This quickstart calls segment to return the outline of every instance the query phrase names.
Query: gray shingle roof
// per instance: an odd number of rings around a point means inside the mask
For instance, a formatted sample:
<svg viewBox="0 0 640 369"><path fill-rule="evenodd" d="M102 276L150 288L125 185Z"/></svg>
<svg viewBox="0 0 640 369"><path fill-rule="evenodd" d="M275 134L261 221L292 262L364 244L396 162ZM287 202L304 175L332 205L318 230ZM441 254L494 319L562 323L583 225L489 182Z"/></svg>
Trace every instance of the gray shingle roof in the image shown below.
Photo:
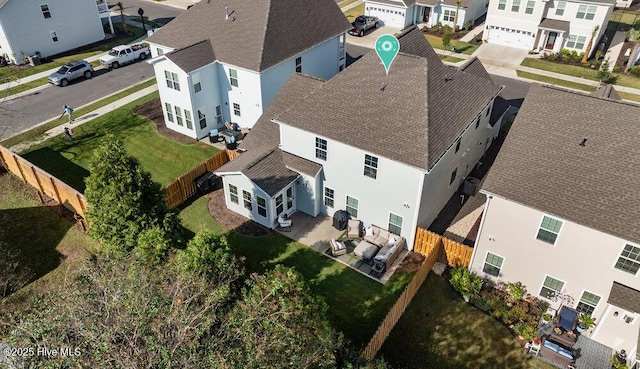
<svg viewBox="0 0 640 369"><path fill-rule="evenodd" d="M530 88L516 119L490 171L483 187L485 191L518 203L633 242L640 242L640 193L637 189L637 181L640 176L640 147L637 136L640 105L597 98L587 94L534 84ZM588 138L584 147L579 145L584 138Z"/></svg>
<svg viewBox="0 0 640 369"><path fill-rule="evenodd" d="M614 85L608 84L603 84L598 87L596 91L592 92L591 94L596 97L614 100L620 101L622 100L621 98L613 86Z"/></svg>
<svg viewBox="0 0 640 369"><path fill-rule="evenodd" d="M284 162L282 150L275 148L254 162L245 167L242 171L249 179L270 196L274 196L297 178L299 174L292 170L287 168Z"/></svg>
<svg viewBox="0 0 640 369"><path fill-rule="evenodd" d="M284 162L287 167L292 169L297 172L309 175L310 176L314 176L322 169L322 165L300 157L287 152L282 152Z"/></svg>
<svg viewBox="0 0 640 369"><path fill-rule="evenodd" d="M387 75L376 53L369 53L334 77L301 103L276 117L277 121L344 143L381 156L423 169L430 169L478 114L499 93L500 88L491 81L444 65L428 44L421 31L413 28L399 37L401 48Z"/></svg>
<svg viewBox="0 0 640 369"><path fill-rule="evenodd" d="M170 53L165 54L167 58L174 62L177 65L184 71L188 73L214 62L216 60L211 44L208 40L204 40L181 49L175 50Z"/></svg>
<svg viewBox="0 0 640 369"><path fill-rule="evenodd" d="M351 25L333 0L236 0L232 1L213 0L199 2L148 38L148 42L176 49L184 48L205 39L210 41L215 57L222 62L256 71L262 71L350 29ZM229 19L225 20L225 7L228 7Z"/></svg>
<svg viewBox="0 0 640 369"><path fill-rule="evenodd" d="M473 74L479 77L484 78L490 81L493 81L491 77L478 58L475 56L464 62L459 68L461 71Z"/></svg>
<svg viewBox="0 0 640 369"><path fill-rule="evenodd" d="M640 313L640 291L624 285L617 282L613 282L613 283L607 303L611 304L624 309L630 312Z"/></svg>
<svg viewBox="0 0 640 369"><path fill-rule="evenodd" d="M554 19L544 18L539 25L539 27L554 30L562 31L568 33L570 28L570 22L566 21L558 20Z"/></svg>

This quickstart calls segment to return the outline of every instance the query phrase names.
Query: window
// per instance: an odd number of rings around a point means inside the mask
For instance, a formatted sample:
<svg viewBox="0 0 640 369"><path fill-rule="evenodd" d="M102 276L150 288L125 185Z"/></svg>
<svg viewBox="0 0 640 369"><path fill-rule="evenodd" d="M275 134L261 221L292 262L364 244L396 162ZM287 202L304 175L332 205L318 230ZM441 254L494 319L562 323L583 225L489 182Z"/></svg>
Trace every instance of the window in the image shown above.
<svg viewBox="0 0 640 369"><path fill-rule="evenodd" d="M287 209L292 209L293 207L293 201L294 197L293 196L293 187L289 187L286 192L287 200Z"/></svg>
<svg viewBox="0 0 640 369"><path fill-rule="evenodd" d="M534 7L535 5L535 1L531 0L528 0L527 3L525 10L525 14L533 14Z"/></svg>
<svg viewBox="0 0 640 369"><path fill-rule="evenodd" d="M572 48L576 49L581 50L584 48L586 41L586 36L583 36L569 35L566 45L567 48Z"/></svg>
<svg viewBox="0 0 640 369"><path fill-rule="evenodd" d="M451 174L450 180L450 184L449 185L453 184L453 183L455 180L457 176L457 166Z"/></svg>
<svg viewBox="0 0 640 369"><path fill-rule="evenodd" d="M168 121L173 122L174 122L172 106L168 103L165 103L165 109L167 116Z"/></svg>
<svg viewBox="0 0 640 369"><path fill-rule="evenodd" d="M56 31L50 31L50 35L52 39L53 42L58 42L58 39Z"/></svg>
<svg viewBox="0 0 640 369"><path fill-rule="evenodd" d="M176 73L168 72L170 71L165 71L165 76L167 87L180 91L180 89L178 77Z"/></svg>
<svg viewBox="0 0 640 369"><path fill-rule="evenodd" d="M456 141L455 152L456 154L459 151L461 143L461 139L460 138Z"/></svg>
<svg viewBox="0 0 640 369"><path fill-rule="evenodd" d="M584 291L580 300L576 308L580 312L586 314L590 316L596 308L601 298L601 297L587 291Z"/></svg>
<svg viewBox="0 0 640 369"><path fill-rule="evenodd" d="M324 205L332 208L334 207L334 190L330 188L326 187L325 186L324 197Z"/></svg>
<svg viewBox="0 0 640 369"><path fill-rule="evenodd" d="M506 8L506 0L499 0L498 5L498 9L501 10L505 10Z"/></svg>
<svg viewBox="0 0 640 369"><path fill-rule="evenodd" d="M635 275L640 268L640 247L633 246L629 244L626 244L617 261L615 265L615 268Z"/></svg>
<svg viewBox="0 0 640 369"><path fill-rule="evenodd" d="M204 109L198 109L197 114L198 114L199 124L200 128L203 129L207 126L206 120L206 116L204 112Z"/></svg>
<svg viewBox="0 0 640 369"><path fill-rule="evenodd" d="M504 259L503 257L497 255L490 252L487 252L483 269L484 273L497 277L499 276Z"/></svg>
<svg viewBox="0 0 640 369"><path fill-rule="evenodd" d="M536 238L537 239L550 244L554 245L559 233L559 231L562 225L562 221L552 218L548 216L543 216L543 219L539 228Z"/></svg>
<svg viewBox="0 0 640 369"><path fill-rule="evenodd" d="M327 141L323 139L316 137L315 142L316 151L315 155L317 159L318 158L322 160L327 160Z"/></svg>
<svg viewBox="0 0 640 369"><path fill-rule="evenodd" d="M365 154L364 167L364 175L370 177L376 180L377 174L378 158L367 154Z"/></svg>
<svg viewBox="0 0 640 369"><path fill-rule="evenodd" d="M301 57L297 57L295 60L295 70L297 73L301 73L302 71L302 59Z"/></svg>
<svg viewBox="0 0 640 369"><path fill-rule="evenodd" d="M632 324L636 316L630 313L624 313L623 316L622 320L626 323L628 324Z"/></svg>
<svg viewBox="0 0 640 369"><path fill-rule="evenodd" d="M229 188L230 200L235 203L238 204L239 202L238 194L238 190L236 186L229 184Z"/></svg>
<svg viewBox="0 0 640 369"><path fill-rule="evenodd" d="M478 128L480 124L480 117L478 117L475 124L475 129L479 129Z"/></svg>
<svg viewBox="0 0 640 369"><path fill-rule="evenodd" d="M443 17L443 21L448 22L453 22L455 19L455 11L453 10L445 10L444 13Z"/></svg>
<svg viewBox="0 0 640 369"><path fill-rule="evenodd" d="M549 299L553 298L555 294L561 292L564 286L564 282L561 281L549 276L546 276L545 280L542 287L539 296Z"/></svg>
<svg viewBox="0 0 640 369"><path fill-rule="evenodd" d="M222 106L218 105L215 107L216 119L216 124L218 125L222 125L222 119L223 121L221 107Z"/></svg>
<svg viewBox="0 0 640 369"><path fill-rule="evenodd" d="M394 233L392 234L400 235L401 233L402 227L403 217L400 216L392 213L390 213L389 220L389 224L388 228L389 232Z"/></svg>
<svg viewBox="0 0 640 369"><path fill-rule="evenodd" d="M181 109L179 108L180 107L174 106L176 118L176 121L178 125L183 126L183 122L182 118Z"/></svg>
<svg viewBox="0 0 640 369"><path fill-rule="evenodd" d="M589 5L591 6L585 5L580 5L577 13L576 18L581 19L592 20L594 19L597 8L597 6Z"/></svg>
<svg viewBox="0 0 640 369"><path fill-rule="evenodd" d="M266 200L263 198L259 196L256 196L257 204L257 208L258 214L264 217L266 217L267 212L266 209Z"/></svg>
<svg viewBox="0 0 640 369"><path fill-rule="evenodd" d="M283 200L283 196L281 193L280 195L276 197L276 211L277 215L279 215L284 212Z"/></svg>
<svg viewBox="0 0 640 369"><path fill-rule="evenodd" d="M40 5L42 13L45 19L47 19L51 18L51 14L49 8L47 4L42 4L44 5Z"/></svg>
<svg viewBox="0 0 640 369"><path fill-rule="evenodd" d="M234 115L239 116L241 116L241 113L240 104L236 103L233 103Z"/></svg>
<svg viewBox="0 0 640 369"><path fill-rule="evenodd" d="M243 199L244 207L249 210L252 210L252 204L251 193L250 193L245 190L243 190Z"/></svg>
<svg viewBox="0 0 640 369"><path fill-rule="evenodd" d="M513 0L513 3L511 9L512 12L519 12L520 2L520 0Z"/></svg>
<svg viewBox="0 0 640 369"><path fill-rule="evenodd" d="M184 112L185 120L187 128L191 130L193 129L192 118L191 112L185 109Z"/></svg>
<svg viewBox="0 0 640 369"><path fill-rule="evenodd" d="M163 49L159 48L157 48L157 50L158 56L163 55L164 51Z"/></svg>
<svg viewBox="0 0 640 369"><path fill-rule="evenodd" d="M346 200L346 211L350 214L352 218L357 218L358 206L358 200L347 195Z"/></svg>
<svg viewBox="0 0 640 369"><path fill-rule="evenodd" d="M234 69L229 69L230 84L235 87L238 87L238 82L237 71Z"/></svg>
<svg viewBox="0 0 640 369"><path fill-rule="evenodd" d="M192 75L192 81L194 89L194 93L201 91L201 81L199 72Z"/></svg>
<svg viewBox="0 0 640 369"><path fill-rule="evenodd" d="M560 16L561 16L565 13L564 12L566 6L566 2L564 1L560 1L557 5L555 13L555 15Z"/></svg>

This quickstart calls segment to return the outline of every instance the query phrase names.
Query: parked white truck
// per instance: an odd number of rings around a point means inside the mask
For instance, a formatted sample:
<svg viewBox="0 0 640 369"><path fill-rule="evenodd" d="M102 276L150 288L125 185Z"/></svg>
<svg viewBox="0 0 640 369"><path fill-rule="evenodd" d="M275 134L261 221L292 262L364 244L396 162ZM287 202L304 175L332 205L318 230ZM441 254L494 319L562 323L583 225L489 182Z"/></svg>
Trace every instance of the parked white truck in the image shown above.
<svg viewBox="0 0 640 369"><path fill-rule="evenodd" d="M136 60L144 60L148 56L150 56L150 48L141 44L133 44L131 45L122 45L112 48L107 55L100 57L100 64L106 66L106 67L117 68L122 65L134 62Z"/></svg>

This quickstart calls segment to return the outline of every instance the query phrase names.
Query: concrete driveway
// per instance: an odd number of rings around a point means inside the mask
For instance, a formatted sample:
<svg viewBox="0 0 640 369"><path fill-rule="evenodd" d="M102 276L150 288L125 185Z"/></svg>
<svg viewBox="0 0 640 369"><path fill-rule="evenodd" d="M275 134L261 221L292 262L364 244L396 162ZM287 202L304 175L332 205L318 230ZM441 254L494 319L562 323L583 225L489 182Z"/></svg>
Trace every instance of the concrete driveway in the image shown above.
<svg viewBox="0 0 640 369"><path fill-rule="evenodd" d="M528 54L528 50L521 49L493 44L483 43L476 51L473 55L478 57L486 67L492 66L501 68L514 69L515 66L519 66Z"/></svg>
<svg viewBox="0 0 640 369"><path fill-rule="evenodd" d="M362 37L354 36L347 34L347 43L358 46L365 47L373 49L375 46L375 42L378 37L384 34L395 34L400 32L401 28L397 27L385 26L376 29L370 30Z"/></svg>

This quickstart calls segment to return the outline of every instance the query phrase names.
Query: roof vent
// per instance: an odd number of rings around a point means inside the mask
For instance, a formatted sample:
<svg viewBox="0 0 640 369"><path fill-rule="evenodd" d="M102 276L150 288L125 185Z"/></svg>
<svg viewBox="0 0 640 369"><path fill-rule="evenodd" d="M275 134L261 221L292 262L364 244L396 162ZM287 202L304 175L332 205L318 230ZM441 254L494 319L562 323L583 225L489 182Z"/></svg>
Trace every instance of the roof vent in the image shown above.
<svg viewBox="0 0 640 369"><path fill-rule="evenodd" d="M579 145L584 147L585 145L586 147L587 138L583 138Z"/></svg>
<svg viewBox="0 0 640 369"><path fill-rule="evenodd" d="M229 10L227 6L225 6L225 20L228 20L229 18L229 14L230 16Z"/></svg>
<svg viewBox="0 0 640 369"><path fill-rule="evenodd" d="M380 91L384 92L386 88L387 84L386 83L384 84L380 87Z"/></svg>
<svg viewBox="0 0 640 369"><path fill-rule="evenodd" d="M445 73L444 77L444 81L447 82L451 80L453 79L451 78L449 78L447 73L446 75Z"/></svg>

